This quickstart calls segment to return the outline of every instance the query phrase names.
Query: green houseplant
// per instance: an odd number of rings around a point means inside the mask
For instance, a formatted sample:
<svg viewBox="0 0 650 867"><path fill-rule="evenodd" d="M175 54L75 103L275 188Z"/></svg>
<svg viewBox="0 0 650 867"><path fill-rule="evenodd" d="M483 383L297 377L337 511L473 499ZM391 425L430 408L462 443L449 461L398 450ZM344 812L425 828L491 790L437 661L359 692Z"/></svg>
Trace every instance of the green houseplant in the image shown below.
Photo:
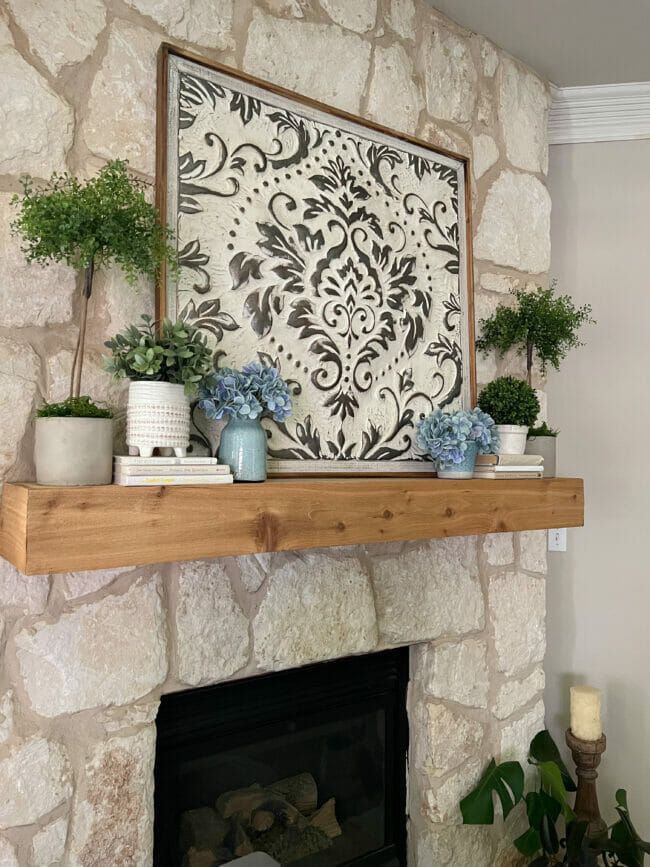
<svg viewBox="0 0 650 867"><path fill-rule="evenodd" d="M486 386L479 395L477 403L480 409L490 415L496 424L500 442L500 452L506 454L524 454L528 429L535 421L540 410L540 404L535 392L527 382L508 376L498 378Z"/></svg>
<svg viewBox="0 0 650 867"><path fill-rule="evenodd" d="M81 274L78 333L70 375L69 398L58 405L44 407L37 419L35 455L37 481L47 484L102 484L110 481L112 450L111 421L87 398L81 396L81 389L89 302L97 269L113 262L119 265L130 285L135 286L138 275L154 277L164 261L176 267L176 253L168 243L171 233L159 220L157 210L145 198L146 184L130 173L126 161L114 160L103 166L96 177L83 181L65 174L52 176L49 182L38 186L29 175L22 179L22 194L14 196L13 203L19 210L11 228L24 240L22 249L27 261L43 265L63 261ZM96 457L84 460L91 453Z"/></svg>
<svg viewBox="0 0 650 867"><path fill-rule="evenodd" d="M460 803L464 824L492 824L494 820L494 793L500 801L504 817L520 802L525 801L528 828L513 841L518 851L529 860L530 867L550 867L561 864L577 867L590 867L622 865L626 867L643 867L645 854L650 854L650 843L641 839L631 820L625 789L616 791L616 810L620 819L604 832L595 836L588 833L588 823L578 820L569 802L569 792L575 792L577 787L561 758L557 747L548 731L544 729L534 737L530 745L528 763L536 767L537 777L535 788L524 796L524 770L519 762L511 761L498 764L492 759L477 785Z"/></svg>
<svg viewBox="0 0 650 867"><path fill-rule="evenodd" d="M116 381L127 377L130 381L127 414L127 444L131 453L150 457L156 447L163 454L173 453L184 457L189 441L190 419L189 397L194 394L211 368L211 355L206 336L180 319L174 322L166 318L157 324L150 317L143 314L141 326L131 325L104 344L112 353L104 358L104 368Z"/></svg>
<svg viewBox="0 0 650 867"><path fill-rule="evenodd" d="M512 290L516 300L515 307L499 305L493 315L480 321L481 335L476 342L476 348L484 354L494 348L501 356L514 347L518 353L526 356L527 382L532 386L532 368L535 355L545 375L549 364L558 371L560 362L571 348L583 345L577 334L582 325L593 322L590 304L576 307L569 295L555 296L556 281L547 289L539 287L531 293L523 289Z"/></svg>

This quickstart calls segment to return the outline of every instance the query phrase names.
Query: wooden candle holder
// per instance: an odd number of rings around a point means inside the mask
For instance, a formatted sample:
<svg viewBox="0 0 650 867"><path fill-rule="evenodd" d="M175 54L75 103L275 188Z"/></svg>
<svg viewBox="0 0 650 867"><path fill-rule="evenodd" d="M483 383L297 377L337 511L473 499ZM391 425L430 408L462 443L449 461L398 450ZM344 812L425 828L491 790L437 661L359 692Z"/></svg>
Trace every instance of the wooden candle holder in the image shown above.
<svg viewBox="0 0 650 867"><path fill-rule="evenodd" d="M579 821L588 821L587 833L591 836L595 835L606 830L607 824L601 817L599 809L596 786L596 781L598 774L597 769L600 763L602 754L606 748L606 737L604 733L597 741L588 741L575 737L569 727L565 733L566 742L571 751L573 760L575 764L578 779L574 810Z"/></svg>

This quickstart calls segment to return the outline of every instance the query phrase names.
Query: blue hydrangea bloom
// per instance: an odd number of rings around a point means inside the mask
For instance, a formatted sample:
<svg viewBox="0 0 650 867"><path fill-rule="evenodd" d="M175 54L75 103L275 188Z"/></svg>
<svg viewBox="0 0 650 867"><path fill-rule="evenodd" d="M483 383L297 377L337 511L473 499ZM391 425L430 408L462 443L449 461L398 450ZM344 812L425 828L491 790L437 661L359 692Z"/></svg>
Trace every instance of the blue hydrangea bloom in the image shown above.
<svg viewBox="0 0 650 867"><path fill-rule="evenodd" d="M199 393L199 405L210 419L222 419L224 414L240 419L255 419L268 416L279 422L284 422L292 413L292 401L286 384L276 368L263 365L257 362L251 362L240 371L229 368L219 368L207 378Z"/></svg>
<svg viewBox="0 0 650 867"><path fill-rule="evenodd" d="M476 408L470 411L462 410L450 413L437 409L417 424L416 443L423 450L428 452L435 461L439 461L442 467L450 467L463 461L468 441L475 441L480 454L495 453L499 446L499 441L494 422L490 416Z"/></svg>

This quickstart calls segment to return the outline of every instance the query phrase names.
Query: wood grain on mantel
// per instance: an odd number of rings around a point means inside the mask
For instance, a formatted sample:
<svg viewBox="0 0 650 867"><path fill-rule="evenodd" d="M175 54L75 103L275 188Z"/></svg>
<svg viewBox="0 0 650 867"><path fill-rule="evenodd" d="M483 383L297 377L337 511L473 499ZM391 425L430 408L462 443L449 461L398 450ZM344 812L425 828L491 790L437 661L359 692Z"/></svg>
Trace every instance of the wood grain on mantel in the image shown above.
<svg viewBox="0 0 650 867"><path fill-rule="evenodd" d="M0 554L27 575L86 570L285 550L583 525L583 482L578 479L488 480L455 481L412 477L407 478L355 478L277 479L261 484L237 484L225 487L48 487L25 483L5 484L0 515Z"/></svg>

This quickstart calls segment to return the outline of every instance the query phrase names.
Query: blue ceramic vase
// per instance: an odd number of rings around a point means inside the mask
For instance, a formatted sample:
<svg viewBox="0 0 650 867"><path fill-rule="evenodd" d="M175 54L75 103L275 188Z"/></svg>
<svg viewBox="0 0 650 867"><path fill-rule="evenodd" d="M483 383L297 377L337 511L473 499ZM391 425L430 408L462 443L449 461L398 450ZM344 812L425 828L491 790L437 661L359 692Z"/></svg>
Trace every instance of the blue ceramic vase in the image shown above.
<svg viewBox="0 0 650 867"><path fill-rule="evenodd" d="M473 476L477 451L477 443L472 440L467 442L467 448L464 454L464 458L462 462L449 465L449 464L442 466L440 461L436 459L436 469L438 477L444 479L471 479Z"/></svg>
<svg viewBox="0 0 650 867"><path fill-rule="evenodd" d="M231 417L222 432L218 452L218 456L220 463L229 465L236 482L261 482L266 480L266 464L267 442L266 434L259 420L241 419Z"/></svg>

